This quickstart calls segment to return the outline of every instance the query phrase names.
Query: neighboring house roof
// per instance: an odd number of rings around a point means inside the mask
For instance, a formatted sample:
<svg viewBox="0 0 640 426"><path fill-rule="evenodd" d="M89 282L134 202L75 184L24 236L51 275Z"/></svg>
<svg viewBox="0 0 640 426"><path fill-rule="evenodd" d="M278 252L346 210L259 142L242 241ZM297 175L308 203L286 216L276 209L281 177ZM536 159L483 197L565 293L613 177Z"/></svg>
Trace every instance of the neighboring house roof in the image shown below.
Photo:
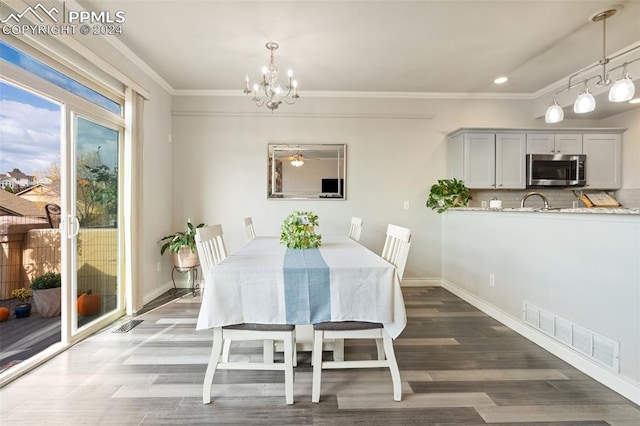
<svg viewBox="0 0 640 426"><path fill-rule="evenodd" d="M0 214L6 214L16 216L36 216L43 217L44 213L36 204L30 201L16 195L0 189Z"/></svg>
<svg viewBox="0 0 640 426"><path fill-rule="evenodd" d="M5 174L9 177L16 179L33 179L33 177L31 176L29 176L21 172L8 172Z"/></svg>
<svg viewBox="0 0 640 426"><path fill-rule="evenodd" d="M22 198L36 203L39 208L44 209L44 205L52 203L60 205L60 195L59 184L51 184L47 185L43 184L38 184L21 191L15 194Z"/></svg>

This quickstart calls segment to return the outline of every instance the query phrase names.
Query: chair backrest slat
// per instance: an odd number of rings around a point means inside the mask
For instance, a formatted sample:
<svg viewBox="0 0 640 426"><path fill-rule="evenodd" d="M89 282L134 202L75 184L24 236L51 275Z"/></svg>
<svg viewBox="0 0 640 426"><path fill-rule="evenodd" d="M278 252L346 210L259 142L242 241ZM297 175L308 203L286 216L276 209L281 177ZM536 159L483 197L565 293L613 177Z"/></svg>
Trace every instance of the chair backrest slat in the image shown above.
<svg viewBox="0 0 640 426"><path fill-rule="evenodd" d="M227 253L223 238L223 232L221 224L218 224L197 229L195 238L197 250L204 278L206 278L215 265L219 263L227 257Z"/></svg>
<svg viewBox="0 0 640 426"><path fill-rule="evenodd" d="M352 239L356 241L359 241L361 234L363 223L363 222L362 218L356 217L352 217L348 236Z"/></svg>
<svg viewBox="0 0 640 426"><path fill-rule="evenodd" d="M256 238L256 236L253 225L252 217L247 217L243 219L243 223L245 228L246 236L247 240L250 241Z"/></svg>
<svg viewBox="0 0 640 426"><path fill-rule="evenodd" d="M387 230L387 235L381 256L395 266L399 279L402 280L411 242L411 233L410 229L401 227L396 225L389 224Z"/></svg>

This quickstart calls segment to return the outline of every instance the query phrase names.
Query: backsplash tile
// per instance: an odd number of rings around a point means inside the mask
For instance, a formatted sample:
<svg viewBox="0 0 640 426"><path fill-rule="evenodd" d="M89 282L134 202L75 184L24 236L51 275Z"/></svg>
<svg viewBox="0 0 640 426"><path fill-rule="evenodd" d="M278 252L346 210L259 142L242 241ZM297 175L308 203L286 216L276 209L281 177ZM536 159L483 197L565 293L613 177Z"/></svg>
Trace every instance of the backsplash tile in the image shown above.
<svg viewBox="0 0 640 426"><path fill-rule="evenodd" d="M470 191L472 198L469 204L470 207L481 207L481 202L486 201L488 206L490 200L494 197L502 201L502 208L519 208L523 196L531 192L540 192L547 198L551 207L556 208L573 208L573 201L579 201L578 207L585 207L578 197L580 192L576 191L575 196L573 190L555 189L546 189L511 190L486 190L474 189ZM533 196L526 201L526 207L540 208L545 207L542 198Z"/></svg>

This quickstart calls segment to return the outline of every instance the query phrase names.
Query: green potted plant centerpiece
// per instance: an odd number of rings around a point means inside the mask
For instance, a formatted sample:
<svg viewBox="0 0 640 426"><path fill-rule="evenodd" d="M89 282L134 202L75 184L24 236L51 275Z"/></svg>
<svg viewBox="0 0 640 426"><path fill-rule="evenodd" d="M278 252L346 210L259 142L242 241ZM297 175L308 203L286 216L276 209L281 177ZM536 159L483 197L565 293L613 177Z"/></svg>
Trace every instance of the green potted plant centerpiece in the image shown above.
<svg viewBox="0 0 640 426"><path fill-rule="evenodd" d="M299 249L318 248L321 244L321 235L315 233L315 226L318 226L318 216L310 212L296 211L287 217L283 222L281 230L280 242L290 248Z"/></svg>
<svg viewBox="0 0 640 426"><path fill-rule="evenodd" d="M467 206L470 199L469 190L465 185L463 181L454 178L452 179L441 179L431 186L429 196L426 202L426 206L438 211L438 213L442 213L449 208L456 207L462 207Z"/></svg>
<svg viewBox="0 0 640 426"><path fill-rule="evenodd" d="M163 244L160 251L162 256L167 250L173 253L174 266L178 268L190 268L198 265L199 261L195 243L196 229L204 227L204 222L194 226L189 219L187 222L187 229L184 231L179 231L164 237L159 241Z"/></svg>
<svg viewBox="0 0 640 426"><path fill-rule="evenodd" d="M33 291L33 300L35 311L39 313L42 317L51 317L60 315L61 309L61 276L59 273L49 272L35 278L31 284L31 288Z"/></svg>
<svg viewBox="0 0 640 426"><path fill-rule="evenodd" d="M18 304L14 308L14 313L17 318L21 318L28 317L31 312L31 305L28 300L32 297L32 293L31 289L26 288L22 287L17 289L12 290L11 296L18 299Z"/></svg>

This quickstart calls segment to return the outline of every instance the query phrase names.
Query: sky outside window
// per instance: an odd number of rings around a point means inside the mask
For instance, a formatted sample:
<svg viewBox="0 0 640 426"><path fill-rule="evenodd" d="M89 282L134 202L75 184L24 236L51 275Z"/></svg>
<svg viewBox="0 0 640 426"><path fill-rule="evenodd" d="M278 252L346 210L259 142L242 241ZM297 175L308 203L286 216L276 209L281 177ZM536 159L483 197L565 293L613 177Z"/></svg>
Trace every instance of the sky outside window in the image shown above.
<svg viewBox="0 0 640 426"><path fill-rule="evenodd" d="M28 91L0 81L0 173L5 173L17 168L28 175L37 175L42 176L50 173L52 166L59 167L60 155L60 106L52 101L47 100Z"/></svg>
<svg viewBox="0 0 640 426"><path fill-rule="evenodd" d="M121 115L122 111L121 105L114 101L89 88L56 70L31 57L3 42L0 42L0 58L40 77L99 106L117 115Z"/></svg>

